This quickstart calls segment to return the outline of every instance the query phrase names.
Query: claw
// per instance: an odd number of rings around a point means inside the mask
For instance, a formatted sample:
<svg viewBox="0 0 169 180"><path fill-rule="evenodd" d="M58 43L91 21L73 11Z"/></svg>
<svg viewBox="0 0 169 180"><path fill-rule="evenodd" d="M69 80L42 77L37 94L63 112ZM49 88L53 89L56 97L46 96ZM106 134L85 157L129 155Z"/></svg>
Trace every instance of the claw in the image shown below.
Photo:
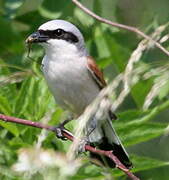
<svg viewBox="0 0 169 180"><path fill-rule="evenodd" d="M61 139L62 140L67 140L67 138L65 138L62 132L65 128L63 128L65 127L60 125L56 127L55 126L54 130L56 134L57 138Z"/></svg>
<svg viewBox="0 0 169 180"><path fill-rule="evenodd" d="M83 137L80 141L78 147L78 151L77 149L78 153L83 153L87 150L85 150L85 145L90 145L91 144L89 140L91 138L89 138L92 133L96 128L96 124L97 125L95 121L96 120L91 121L88 128L86 129L86 133L85 137Z"/></svg>
<svg viewBox="0 0 169 180"><path fill-rule="evenodd" d="M56 134L56 135L59 139L66 140L68 139L64 137L62 131L67 129L64 128L64 126L73 119L69 118L67 119L60 124L54 128L54 130Z"/></svg>
<svg viewBox="0 0 169 180"><path fill-rule="evenodd" d="M84 138L80 140L78 147L78 151L77 149L78 153L83 153L87 150L85 150L85 145L90 144L88 140L88 137L84 137Z"/></svg>

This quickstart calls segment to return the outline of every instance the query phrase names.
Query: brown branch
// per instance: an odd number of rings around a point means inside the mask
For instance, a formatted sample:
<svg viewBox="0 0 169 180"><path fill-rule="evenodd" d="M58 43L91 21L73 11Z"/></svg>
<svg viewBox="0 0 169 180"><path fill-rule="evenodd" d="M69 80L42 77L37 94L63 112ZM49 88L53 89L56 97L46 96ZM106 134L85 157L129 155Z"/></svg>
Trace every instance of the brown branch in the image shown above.
<svg viewBox="0 0 169 180"><path fill-rule="evenodd" d="M135 33L148 40L149 41L153 42L155 45L157 47L167 55L169 56L169 51L166 49L159 43L154 40L149 36L144 33L137 28L135 27L129 26L122 24L114 22L111 21L106 19L99 16L93 12L91 11L80 3L80 2L76 0L72 0L73 3L86 13L91 16L97 20L106 24L108 24L115 27L130 31Z"/></svg>
<svg viewBox="0 0 169 180"><path fill-rule="evenodd" d="M106 156L113 160L116 165L116 167L124 172L130 179L135 180L139 180L139 178L138 178L123 165L115 155L114 156L112 151L106 151L98 149L89 145L85 145L85 150L88 151L101 155ZM44 129L55 132L55 128L51 126L43 124L38 122L34 122L29 120L22 119L14 117L8 116L1 114L0 115L0 120L2 120L6 122L9 122L21 124L38 128ZM70 140L71 141L73 141L75 138L70 132L66 130L62 130L63 136Z"/></svg>

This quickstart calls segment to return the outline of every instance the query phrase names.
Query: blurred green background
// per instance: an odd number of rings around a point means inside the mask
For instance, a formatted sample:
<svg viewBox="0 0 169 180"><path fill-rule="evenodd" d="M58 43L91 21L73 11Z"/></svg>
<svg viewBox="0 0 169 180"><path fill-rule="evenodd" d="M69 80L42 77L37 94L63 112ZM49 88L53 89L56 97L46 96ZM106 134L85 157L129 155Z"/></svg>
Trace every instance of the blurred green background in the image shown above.
<svg viewBox="0 0 169 180"><path fill-rule="evenodd" d="M99 22L87 15L74 5L71 1L67 0L0 0L0 113L17 117L38 121L40 120L53 125L57 124L63 117L63 112L55 103L45 83L41 72L40 65L44 53L41 47L33 46L30 55L33 60L27 58L28 50L25 44L25 39L43 23L52 19L63 19L74 23L81 31L85 37L86 45L91 55L96 59L97 63L104 73L107 81L111 82L119 73L124 72L125 68L132 53L136 48L141 39L136 34L103 24ZM154 75L147 79L142 79L133 86L129 95L117 111L119 120L114 123L116 128L134 163L135 168L132 170L140 179L157 180L161 179L168 180L169 162L169 142L168 131L169 101L168 97L169 89L169 57L155 47L145 51L136 67L146 66L146 72L154 72ZM18 160L17 151L22 148L32 148L39 142L38 138L42 132L36 129L13 124L0 122L0 179L53 179L57 177L61 179L65 178L74 180L87 179L95 180L110 179L127 179L119 170L112 170L108 171L92 165L85 159L76 172L66 175L61 171L62 167L55 166L47 171L41 172L36 166L36 172L32 173L25 171L29 176L19 175L13 171L13 166ZM113 21L137 27L147 34L151 34L161 25L168 23L169 17L169 0L99 0L81 0L83 4L99 15ZM56 151L66 152L70 143L57 140L54 134L49 133L41 144L42 148ZM159 88L157 94L148 110L143 110L143 105L148 94L153 86L158 83L164 78L166 78L163 86ZM169 33L169 26L158 36L161 38ZM169 42L167 39L162 45L169 50ZM72 129L73 123L67 126Z"/></svg>

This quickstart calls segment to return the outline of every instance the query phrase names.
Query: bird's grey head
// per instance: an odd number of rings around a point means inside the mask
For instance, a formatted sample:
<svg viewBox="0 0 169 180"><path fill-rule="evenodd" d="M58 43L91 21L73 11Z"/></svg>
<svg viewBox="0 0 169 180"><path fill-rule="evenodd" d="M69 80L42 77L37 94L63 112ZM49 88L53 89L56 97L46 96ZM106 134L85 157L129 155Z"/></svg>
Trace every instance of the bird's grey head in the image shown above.
<svg viewBox="0 0 169 180"><path fill-rule="evenodd" d="M76 26L66 21L62 20L51 20L41 25L38 29L38 31L32 34L27 38L26 42L29 43L38 43L42 45L45 49L47 54L59 53L78 53L83 56L84 55L87 53L85 48L83 36L79 30Z"/></svg>

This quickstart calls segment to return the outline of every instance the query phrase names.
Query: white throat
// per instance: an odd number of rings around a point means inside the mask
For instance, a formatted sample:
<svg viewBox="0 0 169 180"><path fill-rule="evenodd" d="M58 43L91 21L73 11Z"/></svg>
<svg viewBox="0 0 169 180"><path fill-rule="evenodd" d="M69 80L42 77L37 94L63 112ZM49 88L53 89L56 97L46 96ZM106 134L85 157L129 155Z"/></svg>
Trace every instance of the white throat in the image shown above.
<svg viewBox="0 0 169 180"><path fill-rule="evenodd" d="M54 60L61 61L59 60L65 61L71 58L77 58L85 56L89 55L88 54L86 48L85 49L84 45L78 44L76 45L72 43L62 40L58 40L54 39L53 41L52 39L47 42L49 43L42 43L43 48L44 47L47 58L53 61Z"/></svg>

